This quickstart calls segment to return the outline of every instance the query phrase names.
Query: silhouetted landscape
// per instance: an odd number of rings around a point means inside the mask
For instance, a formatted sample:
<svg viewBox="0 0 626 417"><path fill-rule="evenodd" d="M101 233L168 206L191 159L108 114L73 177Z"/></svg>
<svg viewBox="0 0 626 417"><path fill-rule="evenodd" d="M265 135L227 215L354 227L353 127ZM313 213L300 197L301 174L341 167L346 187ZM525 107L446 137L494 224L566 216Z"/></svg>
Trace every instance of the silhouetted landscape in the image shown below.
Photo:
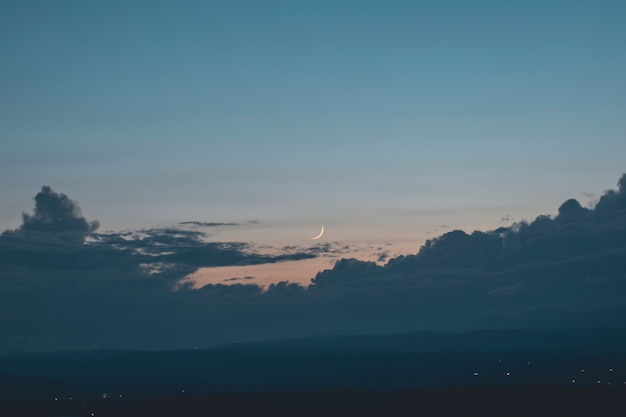
<svg viewBox="0 0 626 417"><path fill-rule="evenodd" d="M381 336L334 336L227 345L209 349L166 351L145 351L99 350L76 352L5 354L0 359L0 398L2 415L27 416L91 416L125 416L262 415L269 413L276 415L380 415L409 415L426 412L430 415L452 415L477 413L496 416L621 415L626 409L626 331L622 329L591 330L525 331L478 331L461 334L426 332Z"/></svg>

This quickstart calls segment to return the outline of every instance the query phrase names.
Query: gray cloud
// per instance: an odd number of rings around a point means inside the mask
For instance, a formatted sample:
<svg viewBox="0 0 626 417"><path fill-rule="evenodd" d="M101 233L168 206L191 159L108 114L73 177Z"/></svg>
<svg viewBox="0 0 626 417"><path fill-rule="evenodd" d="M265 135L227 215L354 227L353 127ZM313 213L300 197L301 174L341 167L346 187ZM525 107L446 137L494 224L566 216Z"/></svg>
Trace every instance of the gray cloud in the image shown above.
<svg viewBox="0 0 626 417"><path fill-rule="evenodd" d="M513 216L510 214L506 214L505 216L501 217L501 221L504 222L510 222L514 220Z"/></svg>
<svg viewBox="0 0 626 417"><path fill-rule="evenodd" d="M254 277L250 276L245 276L243 277L234 277L228 278L223 280L223 282L230 282L243 281L247 281L254 280Z"/></svg>
<svg viewBox="0 0 626 417"><path fill-rule="evenodd" d="M89 222L83 217L80 209L77 203L68 198L65 194L55 192L48 186L43 186L41 190L35 197L35 208L33 214L22 213L23 222L18 232L32 232L49 234L53 234L59 237L75 241L82 242L87 235L95 231L100 226L97 220Z"/></svg>
<svg viewBox="0 0 626 417"><path fill-rule="evenodd" d="M95 233L98 221L88 222L82 215L77 204L65 195L55 192L45 185L35 198L34 215L24 214L23 223L18 229L5 231L0 237L0 267L5 270L20 268L31 271L38 270L37 275L45 271L46 281L54 279L53 271L83 271L86 275L99 277L101 271L119 268L131 279L138 278L143 273L148 274L151 282L168 282L170 289L176 287L178 281L201 267L238 266L310 259L332 251L331 245L321 245L305 250L299 247L292 247L272 255L257 253L254 244L239 242L219 242L209 241L210 236L201 230L176 227L158 228L99 234ZM220 225L237 225L232 223L188 221L180 224L184 226L213 227Z"/></svg>
<svg viewBox="0 0 626 417"><path fill-rule="evenodd" d="M381 250L377 255L377 260L378 262L382 262L386 261L389 257L389 251L387 250Z"/></svg>
<svg viewBox="0 0 626 417"><path fill-rule="evenodd" d="M237 226L240 224L229 222L225 223L221 222L211 222L191 221L183 221L185 222L180 222L177 224L182 225L188 226L209 227L230 226Z"/></svg>

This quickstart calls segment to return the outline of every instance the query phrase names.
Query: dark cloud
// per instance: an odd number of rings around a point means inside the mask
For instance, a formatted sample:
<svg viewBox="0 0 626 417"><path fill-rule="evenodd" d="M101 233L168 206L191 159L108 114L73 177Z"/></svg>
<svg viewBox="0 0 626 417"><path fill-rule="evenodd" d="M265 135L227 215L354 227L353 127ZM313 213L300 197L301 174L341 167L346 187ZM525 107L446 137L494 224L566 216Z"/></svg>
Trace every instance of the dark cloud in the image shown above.
<svg viewBox="0 0 626 417"><path fill-rule="evenodd" d="M245 281L249 281L254 280L254 277L250 276L245 276L243 277L234 277L228 278L223 280L223 282L230 282Z"/></svg>
<svg viewBox="0 0 626 417"><path fill-rule="evenodd" d="M387 313L389 323L401 323L408 315L414 319L417 326L449 326L453 328L508 326L579 325L571 317L579 319L582 311L588 312L586 325L594 318L594 323L611 326L626 324L625 316L615 316L615 311L626 311L626 255L626 175L619 180L617 191L607 191L594 209L585 209L575 200L569 200L562 204L556 217L541 215L531 222L523 222L486 232L476 231L471 233L455 230L427 241L417 254L393 258L383 267L354 259L341 261L333 269L317 274L312 289L324 290L332 288L335 294L345 293L347 305L358 304L353 298L369 299L374 305L385 306L379 320ZM402 311L404 315L390 316L389 311ZM368 311L363 307L361 318L367 317Z"/></svg>
<svg viewBox="0 0 626 417"><path fill-rule="evenodd" d="M207 227L232 226L236 226L240 225L238 223L234 223L228 222L229 223L214 222L210 222L190 221L183 221L185 222L180 222L177 224L182 225L190 226Z"/></svg>
<svg viewBox="0 0 626 417"><path fill-rule="evenodd" d="M87 235L95 231L99 226L99 222L96 220L89 222L83 217L80 209L77 203L68 198L65 194L55 192L48 186L43 186L41 190L35 197L35 208L33 214L22 213L23 222L18 231L21 232L27 232L42 233L50 235L54 235L60 238L73 241L82 242Z"/></svg>
<svg viewBox="0 0 626 417"><path fill-rule="evenodd" d="M209 241L210 236L199 230L174 227L96 234L97 222L89 222L83 217L77 204L64 195L44 186L36 196L34 215L24 215L24 222L18 229L6 231L0 235L0 316L12 318L0 324L0 345L9 348L12 343L26 343L42 348L50 348L57 343L79 343L83 346L93 340L103 339L101 346L119 346L131 343L160 343L159 327L173 334L188 329L182 323L197 315L204 317L224 313L215 309L239 298L248 299L261 293L261 288L255 285L211 286L197 292L183 279L202 267L248 265L314 258L317 253L294 249L288 253L259 254L250 243Z"/></svg>
<svg viewBox="0 0 626 417"><path fill-rule="evenodd" d="M149 261L153 263L161 263L183 265L194 268L224 266L237 266L279 262L283 261L307 259L317 256L313 252L295 251L273 255L266 255L255 253L251 244L240 242L209 242L205 233L195 230L184 230L176 228L155 228L132 232L103 234L94 236L95 245L102 247L112 247L138 255L143 255L145 261Z"/></svg>
<svg viewBox="0 0 626 417"><path fill-rule="evenodd" d="M320 256L349 254L350 248L336 243L317 245L310 250L286 246L276 255L259 254L250 243L209 242L207 235L196 229L163 228L96 235L89 227L66 226L37 232L20 229L0 235L0 316L11 318L0 322L0 345L7 349L26 347L56 348L57 343L81 348L97 342L100 347L140 347L163 348L201 346L235 341L339 333L383 333L417 330L465 330L485 328L624 326L626 317L626 175L620 179L617 190L607 191L593 208L584 208L574 199L562 203L556 216L543 216L490 231L463 232L457 229L425 242L418 253L389 259L384 266L352 258L338 260L331 269L317 273L308 288L288 283L273 284L264 290L241 279L195 289L182 278L202 267L258 264ZM62 240L38 239L39 235L63 234L70 231L89 237L83 245ZM82 219L73 202L65 212ZM40 221L51 218L40 213Z"/></svg>
<svg viewBox="0 0 626 417"><path fill-rule="evenodd" d="M386 261L389 257L389 251L387 250L382 250L384 251L380 251L377 255L377 262L381 263Z"/></svg>
<svg viewBox="0 0 626 417"><path fill-rule="evenodd" d="M596 205L594 211L597 216L609 216L614 217L623 215L626 208L626 173L618 180L618 190L608 190L600 199Z"/></svg>
<svg viewBox="0 0 626 417"><path fill-rule="evenodd" d="M323 271L319 273L312 280L312 287L316 289L336 285L341 285L349 282L366 280L370 277L376 275L382 268L373 262L366 262L351 258L349 259L342 259L335 263L334 267L330 270Z"/></svg>
<svg viewBox="0 0 626 417"><path fill-rule="evenodd" d="M149 271L169 271L160 275L175 281L202 267L237 266L306 259L317 256L315 252L293 251L289 253L270 255L256 253L252 244L237 242L207 242L208 236L201 231L172 228L160 228L126 232L89 235L90 241L83 245L85 235L65 232L26 232L21 229L5 232L0 238L0 262L12 267L17 266L42 269L89 269L96 270L110 264L142 266Z"/></svg>
<svg viewBox="0 0 626 417"><path fill-rule="evenodd" d="M339 242L326 242L324 243L319 243L307 248L307 253L314 254L317 256L326 257L331 257L335 258L343 255L356 253L364 249L354 245L349 245ZM302 247L295 245L290 245L281 247L281 252L287 254L302 252Z"/></svg>
<svg viewBox="0 0 626 417"><path fill-rule="evenodd" d="M573 199L569 199L560 206L558 210L558 214L557 219L562 222L569 222L581 220L585 216L589 213L589 210L583 208L577 200Z"/></svg>

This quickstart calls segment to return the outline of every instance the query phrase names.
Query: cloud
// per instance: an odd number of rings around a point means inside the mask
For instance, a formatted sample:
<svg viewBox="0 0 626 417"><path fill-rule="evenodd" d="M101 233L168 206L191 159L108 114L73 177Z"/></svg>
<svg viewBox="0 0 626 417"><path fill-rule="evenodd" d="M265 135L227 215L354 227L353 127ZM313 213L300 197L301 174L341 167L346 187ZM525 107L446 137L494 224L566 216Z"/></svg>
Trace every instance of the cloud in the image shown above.
<svg viewBox="0 0 626 417"><path fill-rule="evenodd" d="M229 222L225 223L221 222L211 222L191 221L183 221L185 222L180 222L177 224L187 226L209 227L230 226L237 226L240 224Z"/></svg>
<svg viewBox="0 0 626 417"><path fill-rule="evenodd" d="M94 223L87 222L71 199L43 187L33 215L27 215L21 228L0 234L0 316L11 318L0 323L0 346L6 350L29 347L56 348L59 343L80 349L98 343L99 347L167 348L211 345L242 340L340 333L383 333L417 330L461 330L497 328L601 326L626 326L626 174L618 183L618 189L605 192L594 208L584 208L575 200L565 200L554 217L545 215L489 231L453 230L425 242L418 253L389 259L384 266L349 257L336 262L332 268L317 273L308 288L288 283L273 284L264 290L243 278L196 289L182 279L201 267L260 264L331 255L350 255L350 247L337 242L305 249L286 246L273 255L258 253L254 244L238 242L215 242L199 229L160 228L102 234L95 233ZM76 233L81 239L50 238Z"/></svg>
<svg viewBox="0 0 626 417"><path fill-rule="evenodd" d="M193 268L207 267L251 265L265 263L272 263L293 260L309 259L316 256L314 252L295 251L273 255L257 254L251 244L242 242L213 242L207 241L208 236L203 232L195 230L186 230L175 228L156 228L154 229L144 229L137 232L115 233L97 235L93 236L94 244L102 248L112 247L138 255L143 255L144 262L161 263L183 265Z"/></svg>
<svg viewBox="0 0 626 417"><path fill-rule="evenodd" d="M382 268L359 260L345 260L337 263L333 269L319 273L313 281L313 289L322 290L332 288L335 293L349 294L348 303L355 297L369 298L374 302L396 311L401 310L413 316L415 323L424 326L479 327L555 324L572 326L577 324L567 320L583 309L593 310L596 318L603 316L603 325L625 325L626 319L615 316L615 309L626 310L626 298L621 295L626 287L626 174L618 182L618 190L606 191L594 209L585 209L575 200L568 200L561 205L556 216L541 215L531 222L521 222L488 232L454 230L426 242L417 254L392 258ZM590 289L588 276L603 276L597 287ZM535 314L543 314L542 322L532 322ZM396 316L396 324L404 319Z"/></svg>
<svg viewBox="0 0 626 417"><path fill-rule="evenodd" d="M510 222L514 220L513 216L511 214L507 214L501 218L501 221L504 222Z"/></svg>
<svg viewBox="0 0 626 417"><path fill-rule="evenodd" d="M254 277L250 276L246 276L242 277L233 277L222 280L225 282L247 281L254 280Z"/></svg>
<svg viewBox="0 0 626 417"><path fill-rule="evenodd" d="M99 223L97 220L89 222L83 217L80 209L77 203L68 198L65 194L55 192L48 186L43 186L41 190L35 197L35 208L33 214L22 213L23 222L18 232L32 232L48 234L53 234L61 238L74 241L82 242L87 235L98 229Z"/></svg>
<svg viewBox="0 0 626 417"><path fill-rule="evenodd" d="M168 275L176 280L201 267L249 265L313 258L322 252L319 248L306 252L298 248L276 255L257 254L251 244L239 242L208 242L209 235L197 229L188 230L177 227L148 229L115 233L95 234L99 224L98 220L88 221L83 217L79 205L64 194L55 192L47 185L35 196L34 214L23 213L23 224L16 230L5 230L0 239L0 261L5 265L44 269L97 269L108 263L139 266L156 271L169 271ZM178 225L203 227L234 226L238 223L187 221ZM176 270L180 274L171 274Z"/></svg>
<svg viewBox="0 0 626 417"><path fill-rule="evenodd" d="M381 250L377 255L377 262L381 263L386 261L389 257L389 251L387 250Z"/></svg>

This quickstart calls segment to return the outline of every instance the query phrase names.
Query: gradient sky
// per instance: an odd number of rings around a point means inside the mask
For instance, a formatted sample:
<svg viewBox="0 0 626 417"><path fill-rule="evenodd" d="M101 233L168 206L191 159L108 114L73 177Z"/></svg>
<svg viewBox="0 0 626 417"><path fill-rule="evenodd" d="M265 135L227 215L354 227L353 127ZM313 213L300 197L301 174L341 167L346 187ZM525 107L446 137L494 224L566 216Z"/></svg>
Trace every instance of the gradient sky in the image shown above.
<svg viewBox="0 0 626 417"><path fill-rule="evenodd" d="M626 283L626 3L622 1L184 1L15 1L0 3L0 318L0 351L91 347L176 348L305 335L506 328L624 326ZM326 232L320 240L311 240L324 224Z"/></svg>
<svg viewBox="0 0 626 417"><path fill-rule="evenodd" d="M311 2L203 1L170 2L152 1L3 1L0 7L0 191L0 230L17 227L43 184L78 200L87 219L99 219L102 231L152 227L190 221L254 223L235 229L221 228L221 240L253 241L260 245L303 245L325 225L325 239L364 246L391 243L396 252L416 252L427 237L444 232L443 226L468 230L494 228L511 221L553 212L567 198L574 197L589 205L623 173L626 150L626 4L622 1L317 1Z"/></svg>

